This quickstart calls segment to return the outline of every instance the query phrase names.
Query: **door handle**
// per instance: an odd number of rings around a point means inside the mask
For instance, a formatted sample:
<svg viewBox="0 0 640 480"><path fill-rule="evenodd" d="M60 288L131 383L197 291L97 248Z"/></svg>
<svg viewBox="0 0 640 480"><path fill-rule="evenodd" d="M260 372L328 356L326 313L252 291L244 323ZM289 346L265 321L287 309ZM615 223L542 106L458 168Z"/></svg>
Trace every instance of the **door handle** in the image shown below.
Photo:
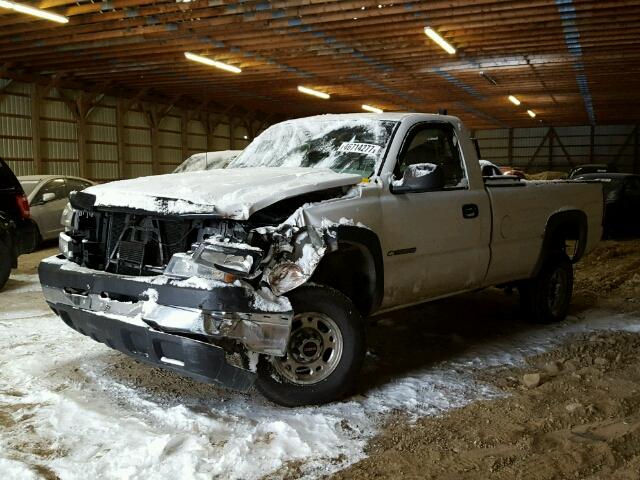
<svg viewBox="0 0 640 480"><path fill-rule="evenodd" d="M462 206L462 214L465 219L467 219L476 218L479 214L479 210L477 205L475 204L466 204Z"/></svg>

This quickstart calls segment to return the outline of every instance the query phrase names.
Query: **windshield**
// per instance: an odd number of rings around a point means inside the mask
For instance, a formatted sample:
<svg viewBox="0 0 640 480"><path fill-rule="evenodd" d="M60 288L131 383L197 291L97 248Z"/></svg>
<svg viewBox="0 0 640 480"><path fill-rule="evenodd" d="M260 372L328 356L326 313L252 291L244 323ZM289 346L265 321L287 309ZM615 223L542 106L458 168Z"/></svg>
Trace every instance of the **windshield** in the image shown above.
<svg viewBox="0 0 640 480"><path fill-rule="evenodd" d="M383 156L392 136L396 122L362 118L317 118L301 119L283 122L272 126L261 134L230 164L228 168L258 167L299 167L328 168L340 173L353 173L368 177L373 173L376 164Z"/></svg>
<svg viewBox="0 0 640 480"><path fill-rule="evenodd" d="M605 194L607 194L613 191L616 191L621 189L623 185L623 180L619 179L600 179L600 180L603 184L603 190Z"/></svg>
<svg viewBox="0 0 640 480"><path fill-rule="evenodd" d="M188 158L172 172L174 173L178 173L209 170L226 168L230 161L238 156L241 151L239 150L224 150L226 151L208 152L195 154Z"/></svg>
<svg viewBox="0 0 640 480"><path fill-rule="evenodd" d="M29 196L37 185L38 185L39 181L27 180L29 181L21 181L21 184L23 189L25 193L25 195Z"/></svg>

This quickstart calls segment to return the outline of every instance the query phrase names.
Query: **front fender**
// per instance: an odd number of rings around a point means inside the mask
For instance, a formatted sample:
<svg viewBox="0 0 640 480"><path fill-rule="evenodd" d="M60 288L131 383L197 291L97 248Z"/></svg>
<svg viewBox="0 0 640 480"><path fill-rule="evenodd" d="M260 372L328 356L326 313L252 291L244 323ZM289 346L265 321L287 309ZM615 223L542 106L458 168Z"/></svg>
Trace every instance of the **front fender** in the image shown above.
<svg viewBox="0 0 640 480"><path fill-rule="evenodd" d="M363 313L370 314L374 312L382 303L384 292L384 268L381 244L377 234L373 231L363 226L338 224L327 228L325 238L329 239L327 242L329 251L334 251L340 248L340 245L349 245L358 249L365 259L365 273L368 280L368 284L364 292L367 298L364 303L369 306L368 311Z"/></svg>

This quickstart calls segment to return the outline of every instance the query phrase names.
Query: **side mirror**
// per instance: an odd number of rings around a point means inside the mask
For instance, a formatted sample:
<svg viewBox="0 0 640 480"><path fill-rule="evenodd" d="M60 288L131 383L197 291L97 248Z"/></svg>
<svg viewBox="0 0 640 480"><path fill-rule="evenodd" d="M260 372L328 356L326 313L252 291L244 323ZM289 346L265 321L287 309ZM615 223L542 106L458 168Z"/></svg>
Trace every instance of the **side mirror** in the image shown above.
<svg viewBox="0 0 640 480"><path fill-rule="evenodd" d="M411 192L424 192L441 190L445 187L445 182L443 170L441 166L429 163L422 163L410 165L405 169L402 180L397 180L392 182L390 188L391 192L395 194L401 194Z"/></svg>
<svg viewBox="0 0 640 480"><path fill-rule="evenodd" d="M56 199L56 197L55 193L49 192L42 194L42 203L47 203Z"/></svg>

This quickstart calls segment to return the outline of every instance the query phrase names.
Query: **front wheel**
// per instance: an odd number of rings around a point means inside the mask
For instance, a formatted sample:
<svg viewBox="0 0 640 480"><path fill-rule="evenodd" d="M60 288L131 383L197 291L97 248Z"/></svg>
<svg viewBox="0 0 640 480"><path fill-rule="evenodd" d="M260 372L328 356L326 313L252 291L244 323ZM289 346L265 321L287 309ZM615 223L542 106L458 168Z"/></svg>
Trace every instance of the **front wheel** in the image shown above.
<svg viewBox="0 0 640 480"><path fill-rule="evenodd" d="M535 277L522 283L519 288L522 306L528 319L533 322L547 324L563 320L566 316L570 305L573 289L573 270L571 261L565 253L558 253L547 258L539 272Z"/></svg>
<svg viewBox="0 0 640 480"><path fill-rule="evenodd" d="M257 388L264 396L278 404L290 407L331 402L345 396L353 385L361 367L366 350L365 341L365 328L361 317L350 299L334 289L322 286L309 285L298 288L289 295L294 312L294 317L286 355L282 357L261 357L258 367Z"/></svg>

